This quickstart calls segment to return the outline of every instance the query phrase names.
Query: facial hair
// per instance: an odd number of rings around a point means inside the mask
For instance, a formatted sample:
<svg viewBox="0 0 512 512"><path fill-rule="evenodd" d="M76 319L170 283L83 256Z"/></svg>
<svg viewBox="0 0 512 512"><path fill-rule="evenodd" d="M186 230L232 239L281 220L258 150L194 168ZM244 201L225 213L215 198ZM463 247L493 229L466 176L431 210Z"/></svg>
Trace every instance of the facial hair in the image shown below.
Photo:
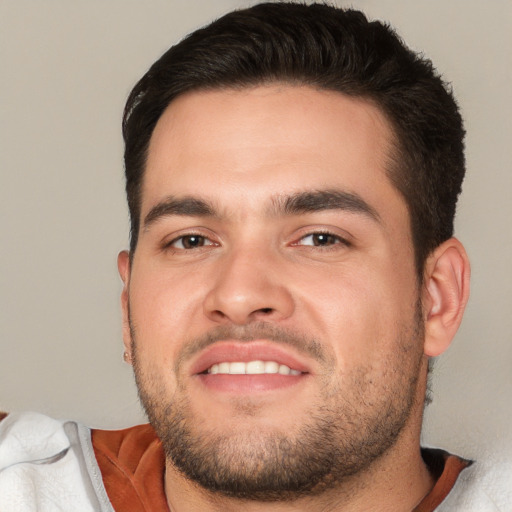
<svg viewBox="0 0 512 512"><path fill-rule="evenodd" d="M131 322L133 366L140 399L150 421L162 443L167 460L186 477L213 493L239 499L271 502L292 500L317 495L341 485L349 478L366 470L393 446L407 423L415 402L422 358L423 327L419 305L414 320L409 326L402 326L396 336L396 351L381 363L380 378L376 379L371 367L359 367L336 379L334 357L317 341L265 323L257 323L242 327L223 326L202 337L185 343L175 365L179 385L172 397L166 396L164 380L159 372L140 363L137 351L136 329ZM325 371L319 399L315 404L309 404L302 423L293 433L277 428L238 429L236 417L230 430L220 431L197 419L187 395L186 384L180 383L179 370L182 362L209 345L224 338L242 340L267 339L290 345L320 362ZM239 405L237 413L248 418L255 412L249 402Z"/></svg>

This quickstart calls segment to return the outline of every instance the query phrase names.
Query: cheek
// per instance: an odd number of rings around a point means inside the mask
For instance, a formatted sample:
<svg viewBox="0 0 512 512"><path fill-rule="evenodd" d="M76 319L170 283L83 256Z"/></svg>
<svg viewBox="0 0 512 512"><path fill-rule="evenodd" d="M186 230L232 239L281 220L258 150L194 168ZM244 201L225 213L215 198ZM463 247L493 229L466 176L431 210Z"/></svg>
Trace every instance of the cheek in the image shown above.
<svg viewBox="0 0 512 512"><path fill-rule="evenodd" d="M139 355L149 353L154 361L162 360L169 364L179 346L178 341L188 334L187 326L194 325L198 309L198 296L197 289L187 276L171 276L161 271L146 271L132 274L130 285L130 314L136 337Z"/></svg>
<svg viewBox="0 0 512 512"><path fill-rule="evenodd" d="M397 339L403 328L411 324L414 318L416 299L413 286L405 287L406 280L392 271L392 265L385 269L379 269L376 265L365 269L330 271L325 279L318 275L303 282L305 286L297 293L304 312L309 324L304 326L308 329L314 328L313 335L331 345L341 371L355 365L366 365L373 361L377 364L385 355L396 350Z"/></svg>

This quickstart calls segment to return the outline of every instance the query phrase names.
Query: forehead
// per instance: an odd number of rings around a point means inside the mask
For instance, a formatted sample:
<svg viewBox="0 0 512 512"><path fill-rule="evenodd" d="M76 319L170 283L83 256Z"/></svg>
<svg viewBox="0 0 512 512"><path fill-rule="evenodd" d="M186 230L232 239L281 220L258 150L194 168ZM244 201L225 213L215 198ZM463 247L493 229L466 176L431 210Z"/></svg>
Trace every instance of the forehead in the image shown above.
<svg viewBox="0 0 512 512"><path fill-rule="evenodd" d="M166 195L190 195L217 199L235 210L264 204L271 195L337 188L364 196L371 201L383 195L399 196L386 175L386 170L393 137L389 124L380 110L369 101L351 98L337 92L314 89L310 87L275 84L239 90L219 90L188 93L174 100L163 114L156 126L150 142L142 195L142 216Z"/></svg>

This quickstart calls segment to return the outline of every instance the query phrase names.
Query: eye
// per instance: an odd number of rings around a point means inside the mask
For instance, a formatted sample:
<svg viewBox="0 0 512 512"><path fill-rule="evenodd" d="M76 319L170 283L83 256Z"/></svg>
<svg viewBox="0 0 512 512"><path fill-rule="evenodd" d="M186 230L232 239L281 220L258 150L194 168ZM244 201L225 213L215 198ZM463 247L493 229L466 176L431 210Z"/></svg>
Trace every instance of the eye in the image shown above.
<svg viewBox="0 0 512 512"><path fill-rule="evenodd" d="M308 246L319 247L327 247L340 244L349 245L347 241L340 237L336 235L329 233L319 232L309 234L303 237L298 241L296 245Z"/></svg>
<svg viewBox="0 0 512 512"><path fill-rule="evenodd" d="M193 234L183 235L175 239L167 245L174 249L189 250L214 245L214 242L204 236Z"/></svg>

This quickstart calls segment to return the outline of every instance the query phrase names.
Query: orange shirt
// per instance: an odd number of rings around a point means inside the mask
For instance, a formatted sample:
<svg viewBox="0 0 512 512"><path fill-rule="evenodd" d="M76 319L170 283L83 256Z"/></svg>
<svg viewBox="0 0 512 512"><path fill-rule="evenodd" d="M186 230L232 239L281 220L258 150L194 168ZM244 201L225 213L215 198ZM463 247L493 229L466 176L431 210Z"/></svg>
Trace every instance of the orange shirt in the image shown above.
<svg viewBox="0 0 512 512"><path fill-rule="evenodd" d="M92 442L97 461L101 471L105 488L113 507L116 512L169 512L164 490L165 459L162 447L160 442L151 426L147 424L120 430L113 431L101 430L92 430Z"/></svg>
<svg viewBox="0 0 512 512"><path fill-rule="evenodd" d="M169 512L164 491L164 477L165 459L161 443L150 425L141 425L127 429L114 431L92 430L92 440L95 453L102 474L105 487L110 500L116 512ZM471 463L441 450L423 450L424 459L437 480L432 490L412 512L433 512L450 492L460 472Z"/></svg>

